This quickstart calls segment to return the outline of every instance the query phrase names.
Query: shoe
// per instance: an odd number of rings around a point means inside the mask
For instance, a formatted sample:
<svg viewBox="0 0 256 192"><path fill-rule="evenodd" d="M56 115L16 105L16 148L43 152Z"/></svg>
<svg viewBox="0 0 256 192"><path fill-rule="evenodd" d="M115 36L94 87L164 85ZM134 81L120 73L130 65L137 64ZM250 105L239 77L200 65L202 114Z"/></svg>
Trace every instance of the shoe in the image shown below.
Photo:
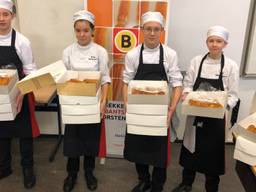
<svg viewBox="0 0 256 192"><path fill-rule="evenodd" d="M11 175L12 174L12 170L10 169L6 169L8 170L0 171L0 180Z"/></svg>
<svg viewBox="0 0 256 192"><path fill-rule="evenodd" d="M68 192L72 191L76 183L77 176L74 175L70 175L70 174L65 178L64 182L63 189L64 192Z"/></svg>
<svg viewBox="0 0 256 192"><path fill-rule="evenodd" d="M36 178L34 174L33 168L25 168L23 169L24 183L24 187L28 189L30 189L34 187L36 183Z"/></svg>
<svg viewBox="0 0 256 192"><path fill-rule="evenodd" d="M86 171L85 173L85 177L87 185L87 188L92 191L96 190L97 188L97 178L94 176L92 171Z"/></svg>
<svg viewBox="0 0 256 192"><path fill-rule="evenodd" d="M151 188L151 182L149 181L139 181L139 182L132 190L132 192L145 192Z"/></svg>
<svg viewBox="0 0 256 192"><path fill-rule="evenodd" d="M186 185L182 183L180 184L178 185L180 186L178 186L171 191L173 192L188 192L192 191L192 187L188 185Z"/></svg>

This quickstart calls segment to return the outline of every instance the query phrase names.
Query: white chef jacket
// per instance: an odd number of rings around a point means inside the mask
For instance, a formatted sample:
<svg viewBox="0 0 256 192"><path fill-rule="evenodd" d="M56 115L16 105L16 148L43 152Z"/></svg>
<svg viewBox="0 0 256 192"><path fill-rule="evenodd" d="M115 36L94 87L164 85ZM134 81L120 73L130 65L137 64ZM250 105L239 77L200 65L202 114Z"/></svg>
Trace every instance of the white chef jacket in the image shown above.
<svg viewBox="0 0 256 192"><path fill-rule="evenodd" d="M27 75L34 71L36 71L37 67L36 66L32 52L31 44L29 40L23 35L20 33L16 31L16 35L15 46L17 54L19 57L23 65L23 70L25 75ZM6 35L0 35L0 46L10 46L11 44L11 38L12 30Z"/></svg>
<svg viewBox="0 0 256 192"><path fill-rule="evenodd" d="M232 109L236 104L238 100L238 96L239 74L239 70L238 66L236 62L225 56L224 57L223 79L222 77L224 89L228 94L228 104ZM183 93L192 91L193 90L193 86L196 80L201 60L202 60L203 56L204 55L200 55L193 58L187 71L184 80L184 88ZM207 57L204 61L202 68L201 75L202 78L214 79L218 79L220 74L221 64L220 65L221 60L219 59L216 60L211 58L208 55Z"/></svg>
<svg viewBox="0 0 256 192"><path fill-rule="evenodd" d="M108 63L109 62L108 57L107 51L101 46L93 42L91 42L87 45L86 46L82 46L80 45L76 42L67 47L63 52L63 56L62 59L65 65L68 70L83 71L100 71L102 76L101 83L102 85L106 83L110 83L111 81L109 74Z"/></svg>
<svg viewBox="0 0 256 192"><path fill-rule="evenodd" d="M178 61L176 52L172 49L162 44L163 48L164 55L163 62L164 66L168 80L168 81L172 87L182 86L182 76L180 72L180 70L178 66ZM135 76L139 65L139 60L140 54L141 44L136 47L127 53L125 57L125 69L123 73L123 82L127 83L128 84L130 80L134 79ZM154 49L148 48L144 43L143 58L143 62L146 64L153 64L151 63L158 64L159 62L160 52L159 45L155 48Z"/></svg>

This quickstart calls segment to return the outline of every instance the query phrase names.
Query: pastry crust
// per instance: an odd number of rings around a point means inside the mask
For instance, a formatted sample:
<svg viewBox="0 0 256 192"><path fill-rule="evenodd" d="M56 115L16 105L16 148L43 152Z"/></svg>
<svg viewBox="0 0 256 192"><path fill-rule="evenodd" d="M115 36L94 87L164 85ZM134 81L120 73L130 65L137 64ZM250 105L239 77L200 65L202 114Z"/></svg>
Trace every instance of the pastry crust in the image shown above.
<svg viewBox="0 0 256 192"><path fill-rule="evenodd" d="M11 79L11 77L6 77L8 76L2 77L0 75L0 84L1 86L5 86L8 85Z"/></svg>
<svg viewBox="0 0 256 192"><path fill-rule="evenodd" d="M132 88L131 93L132 91L132 94L147 95L165 95L165 92L163 90L151 87L145 87L145 89L142 89Z"/></svg>
<svg viewBox="0 0 256 192"><path fill-rule="evenodd" d="M255 133L256 133L256 126L252 124L248 126L247 130L252 132Z"/></svg>
<svg viewBox="0 0 256 192"><path fill-rule="evenodd" d="M189 99L189 105L194 106L200 107L213 108L223 108L223 105L217 102L218 101L214 102L202 101L191 99Z"/></svg>
<svg viewBox="0 0 256 192"><path fill-rule="evenodd" d="M96 79L87 79L81 80L75 79L71 79L66 82L80 83L83 83L81 82L86 83L96 83L99 81Z"/></svg>

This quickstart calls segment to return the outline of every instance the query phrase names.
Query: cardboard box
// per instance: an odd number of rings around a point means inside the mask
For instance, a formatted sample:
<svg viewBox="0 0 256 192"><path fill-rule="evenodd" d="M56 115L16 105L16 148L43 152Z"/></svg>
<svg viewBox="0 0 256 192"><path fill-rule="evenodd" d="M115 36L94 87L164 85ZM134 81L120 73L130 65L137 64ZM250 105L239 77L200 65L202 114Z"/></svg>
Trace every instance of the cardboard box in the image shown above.
<svg viewBox="0 0 256 192"><path fill-rule="evenodd" d="M241 136L244 138L256 143L256 133L254 133L250 131L247 130L248 126L252 124L256 126L256 112L252 114L239 122L238 123L234 125L233 130L233 131L236 135Z"/></svg>
<svg viewBox="0 0 256 192"><path fill-rule="evenodd" d="M131 114L152 115L158 115L167 116L168 110L168 105L156 105L140 104L128 104L127 107L127 113Z"/></svg>
<svg viewBox="0 0 256 192"><path fill-rule="evenodd" d="M132 125L128 124L127 127L127 132L131 134L141 135L154 136L167 136L167 125L166 127L162 126L164 127L155 127L151 126L153 127L146 126Z"/></svg>
<svg viewBox="0 0 256 192"><path fill-rule="evenodd" d="M167 82L165 81L147 81L135 80L131 80L128 87L128 104L151 104L164 105L168 105L170 100L169 92L169 88ZM146 95L132 94L132 88L133 88L137 87L146 87L161 88L167 94L163 95Z"/></svg>
<svg viewBox="0 0 256 192"><path fill-rule="evenodd" d="M101 95L101 89L99 88L97 93L96 96L73 96L59 95L59 101L61 105L88 105L95 104L99 103Z"/></svg>
<svg viewBox="0 0 256 192"><path fill-rule="evenodd" d="M238 136L236 142L234 156L235 160L236 159L252 166L255 166L256 164L256 143L248 140L240 136Z"/></svg>
<svg viewBox="0 0 256 192"><path fill-rule="evenodd" d="M9 93L10 94L0 94L0 104L5 104L10 103L16 100L16 98L19 92L16 86L13 86L13 87Z"/></svg>
<svg viewBox="0 0 256 192"><path fill-rule="evenodd" d="M0 94L8 94L12 89L15 85L19 78L18 75L17 70L1 69L0 72L0 76L6 76L11 77L11 79L8 85L4 86L0 86Z"/></svg>
<svg viewBox="0 0 256 192"><path fill-rule="evenodd" d="M6 104L0 105L1 110L0 115L0 121L10 121L14 120L17 114L16 105L17 104L13 103L11 104Z"/></svg>
<svg viewBox="0 0 256 192"><path fill-rule="evenodd" d="M96 104L88 105L61 105L61 111L62 115L88 115L99 114L100 112L100 103Z"/></svg>
<svg viewBox="0 0 256 192"><path fill-rule="evenodd" d="M167 126L167 116L148 115L143 115L133 114L126 113L126 122L127 124L136 125L148 126L159 127Z"/></svg>
<svg viewBox="0 0 256 192"><path fill-rule="evenodd" d="M100 114L94 114L92 115L62 115L62 120L63 124L87 124L100 123L101 119L100 118Z"/></svg>
<svg viewBox="0 0 256 192"><path fill-rule="evenodd" d="M95 96L100 85L101 81L101 76L99 71L67 71L65 66L61 60L40 69L30 74L20 81L18 82L17 86L23 95L25 94L44 87L57 84L57 90L58 94L62 95L83 96L85 95L90 96ZM86 79L98 79L97 83L73 82L65 82L71 79L83 80Z"/></svg>
<svg viewBox="0 0 256 192"><path fill-rule="evenodd" d="M56 79L64 73L65 73L66 69L66 68L62 61L60 59L59 61L44 67L28 75L20 81L18 82L17 86L22 94L25 94L41 88L57 84L55 83L55 79Z"/></svg>
<svg viewBox="0 0 256 192"><path fill-rule="evenodd" d="M225 110L226 112L227 98L227 92L223 91L212 91L207 92L203 91L194 91L189 93L184 101L183 101L181 109L181 113L187 115L197 116L215 118L220 118L220 119L224 118ZM189 105L189 100L193 98L198 98L198 95L205 95L206 98L212 98L217 99L219 103L223 105L223 107L221 108L201 107L193 106Z"/></svg>
<svg viewBox="0 0 256 192"><path fill-rule="evenodd" d="M96 96L101 84L101 75L99 71L66 71L61 77L56 80L57 84L57 93L60 95L79 96ZM98 81L95 83L87 83L82 81L85 79L94 79ZM81 80L81 82L66 82L71 79L74 79Z"/></svg>

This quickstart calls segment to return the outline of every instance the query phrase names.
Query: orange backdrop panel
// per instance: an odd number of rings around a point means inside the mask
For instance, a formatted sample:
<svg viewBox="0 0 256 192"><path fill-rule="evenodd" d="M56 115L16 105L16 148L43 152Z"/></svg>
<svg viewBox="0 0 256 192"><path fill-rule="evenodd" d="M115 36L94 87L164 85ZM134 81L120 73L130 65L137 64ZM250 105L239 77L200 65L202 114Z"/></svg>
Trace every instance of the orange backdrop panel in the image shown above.
<svg viewBox="0 0 256 192"><path fill-rule="evenodd" d="M92 12L95 16L95 26L100 26L111 27L112 25L112 0L88 0L87 3L88 10Z"/></svg>

